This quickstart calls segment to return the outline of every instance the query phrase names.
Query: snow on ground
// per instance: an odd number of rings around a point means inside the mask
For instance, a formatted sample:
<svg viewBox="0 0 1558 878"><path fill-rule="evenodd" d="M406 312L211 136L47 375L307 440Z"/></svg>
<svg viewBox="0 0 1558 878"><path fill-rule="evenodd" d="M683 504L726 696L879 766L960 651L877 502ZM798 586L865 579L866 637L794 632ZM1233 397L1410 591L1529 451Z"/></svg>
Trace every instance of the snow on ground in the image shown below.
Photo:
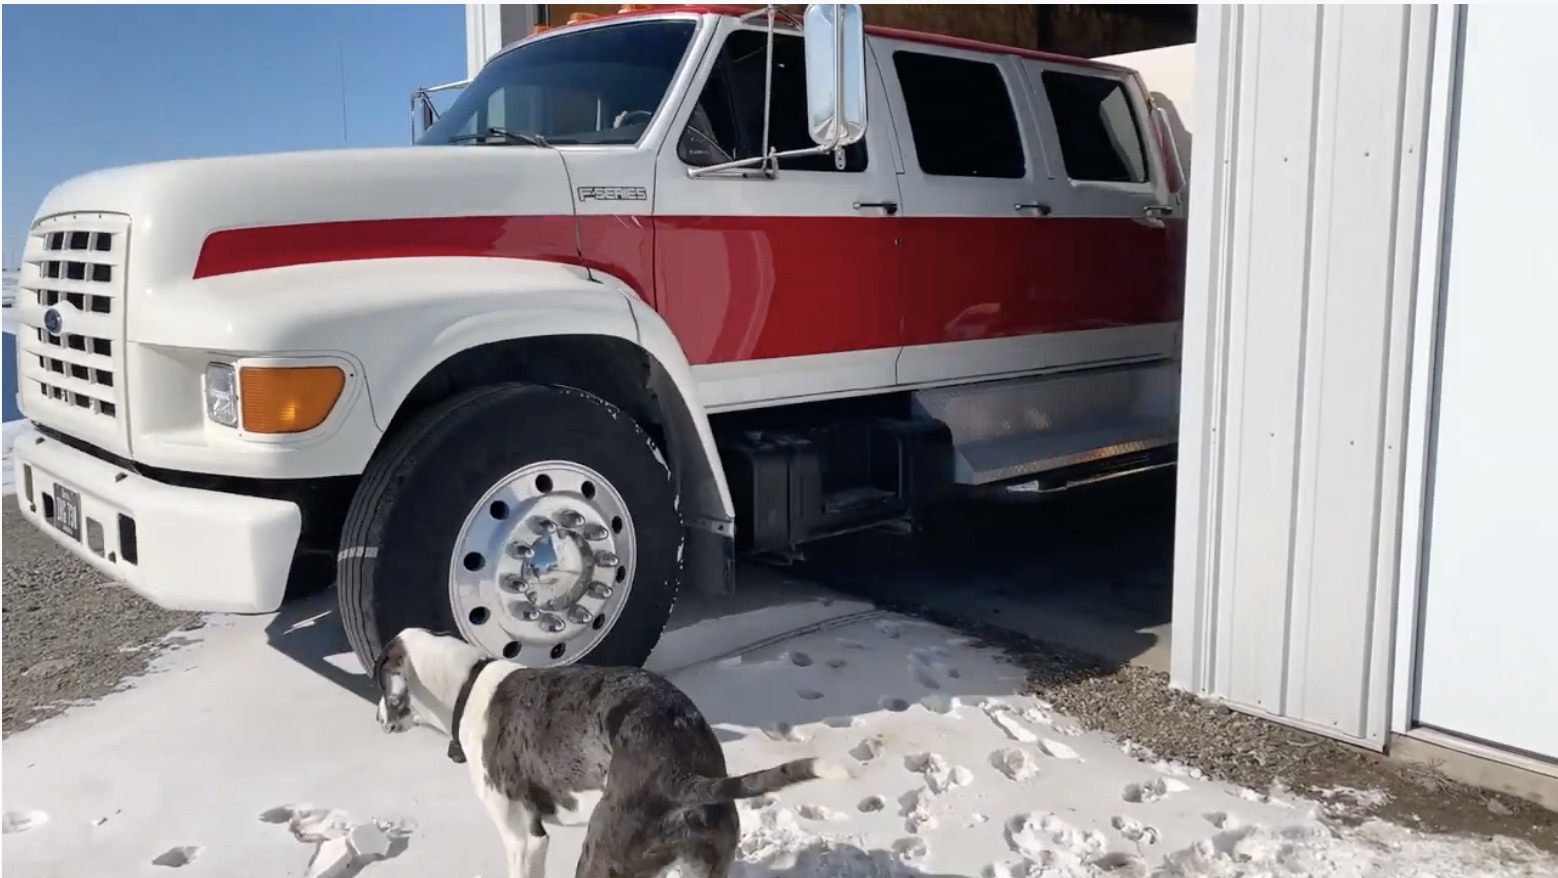
<svg viewBox="0 0 1558 878"><path fill-rule="evenodd" d="M7 421L0 426L0 442L3 442L3 490L0 490L0 496L7 495L15 493L14 476L11 464L11 453L13 440L30 422L23 420Z"/></svg>
<svg viewBox="0 0 1558 878"><path fill-rule="evenodd" d="M872 611L861 603L817 601L702 621L669 633L650 663L693 696L725 741L731 771L746 771L807 755L825 756L851 768L851 781L815 781L745 805L738 878L903 878L920 874L999 878L1088 875L1301 875L1442 876L1556 874L1552 860L1522 869L1496 860L1497 847L1422 836L1381 824L1334 831L1308 806L1202 780L1199 772L1136 761L1116 742L1079 730L1040 701L1019 694L1023 672L941 627ZM289 623L220 618L131 689L17 734L4 744L5 873L8 877L160 875L173 866L192 876L302 876L317 847L370 822L388 835L388 855L362 866L363 876L503 876L502 848L462 768L446 760L442 738L429 729L388 736L377 729L369 686L328 615ZM554 829L548 874L572 875L583 830Z"/></svg>

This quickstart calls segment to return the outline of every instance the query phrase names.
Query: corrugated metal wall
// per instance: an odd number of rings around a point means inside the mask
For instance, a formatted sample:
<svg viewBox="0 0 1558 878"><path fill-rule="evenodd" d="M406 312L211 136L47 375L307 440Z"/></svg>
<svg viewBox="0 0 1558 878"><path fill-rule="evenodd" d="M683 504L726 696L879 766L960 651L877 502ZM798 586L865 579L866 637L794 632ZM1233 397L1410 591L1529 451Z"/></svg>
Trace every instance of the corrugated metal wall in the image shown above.
<svg viewBox="0 0 1558 878"><path fill-rule="evenodd" d="M1176 545L1173 678L1179 686L1328 734L1384 747L1388 724L1407 381L1430 65L1437 11L1433 6L1203 6L1199 18L1194 210L1189 231L1180 480Z"/></svg>

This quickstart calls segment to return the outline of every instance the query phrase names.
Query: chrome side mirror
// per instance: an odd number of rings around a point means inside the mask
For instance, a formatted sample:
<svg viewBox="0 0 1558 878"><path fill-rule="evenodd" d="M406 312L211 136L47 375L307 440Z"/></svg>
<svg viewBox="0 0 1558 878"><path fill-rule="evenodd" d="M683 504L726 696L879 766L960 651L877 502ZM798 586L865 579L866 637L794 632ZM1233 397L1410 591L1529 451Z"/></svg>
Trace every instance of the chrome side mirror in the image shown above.
<svg viewBox="0 0 1558 878"><path fill-rule="evenodd" d="M808 129L812 140L825 151L840 149L861 140L866 133L867 115L864 24L861 4L809 4L804 14L803 30L807 87Z"/></svg>

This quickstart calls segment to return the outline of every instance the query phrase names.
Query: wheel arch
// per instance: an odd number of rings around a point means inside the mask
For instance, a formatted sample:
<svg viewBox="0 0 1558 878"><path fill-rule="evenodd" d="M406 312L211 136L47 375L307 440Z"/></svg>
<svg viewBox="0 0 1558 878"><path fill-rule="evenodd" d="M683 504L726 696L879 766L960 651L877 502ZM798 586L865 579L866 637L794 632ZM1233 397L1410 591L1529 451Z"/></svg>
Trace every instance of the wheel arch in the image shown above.
<svg viewBox="0 0 1558 878"><path fill-rule="evenodd" d="M451 353L423 374L396 407L378 446L382 448L419 413L442 400L471 388L515 380L578 389L606 400L639 422L668 458L668 464L676 480L684 519L690 527L732 534L733 505L708 420L696 398L690 370L678 346L670 357L670 366L643 345L615 335L570 332L486 341Z"/></svg>

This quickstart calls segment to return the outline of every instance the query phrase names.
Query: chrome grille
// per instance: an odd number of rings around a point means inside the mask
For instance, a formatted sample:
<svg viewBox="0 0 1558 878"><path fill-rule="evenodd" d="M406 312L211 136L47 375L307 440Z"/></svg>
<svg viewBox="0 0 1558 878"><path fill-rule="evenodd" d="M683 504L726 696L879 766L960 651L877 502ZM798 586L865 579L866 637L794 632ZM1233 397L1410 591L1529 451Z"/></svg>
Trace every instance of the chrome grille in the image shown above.
<svg viewBox="0 0 1558 878"><path fill-rule="evenodd" d="M125 436L122 397L125 270L129 219L117 214L78 213L41 220L29 233L19 286L18 366L23 406L32 419L105 447L122 449Z"/></svg>

